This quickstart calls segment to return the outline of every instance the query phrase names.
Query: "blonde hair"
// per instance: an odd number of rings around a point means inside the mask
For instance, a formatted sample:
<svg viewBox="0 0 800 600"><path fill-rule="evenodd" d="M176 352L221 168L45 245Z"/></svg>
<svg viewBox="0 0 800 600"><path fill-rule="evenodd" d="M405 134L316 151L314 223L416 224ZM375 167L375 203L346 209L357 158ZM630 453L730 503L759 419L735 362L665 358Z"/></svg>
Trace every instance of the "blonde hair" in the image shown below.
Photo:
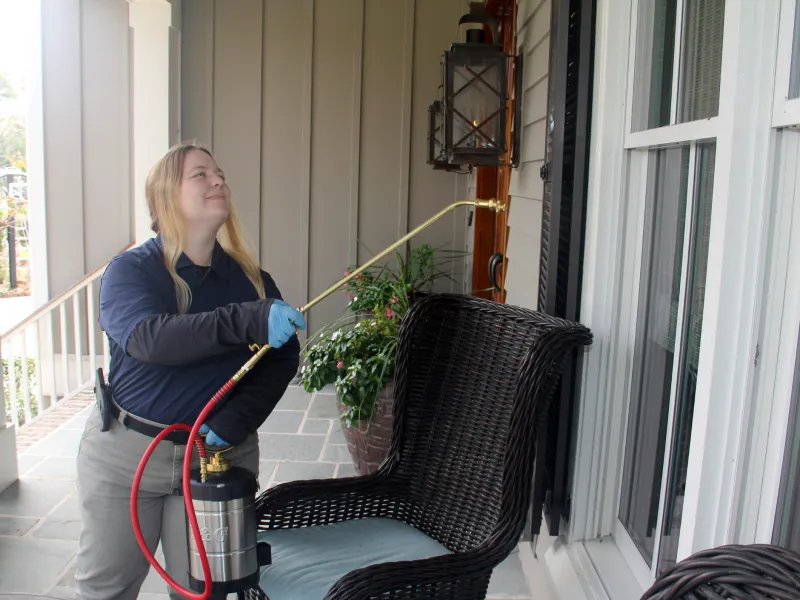
<svg viewBox="0 0 800 600"><path fill-rule="evenodd" d="M176 264L184 248L185 240L185 225L178 208L178 198L185 157L191 150L199 150L213 157L210 151L201 145L193 142L184 142L174 145L151 169L147 178L145 191L147 203L151 219L151 229L162 236L165 265L175 284L179 313L186 313L191 303L191 294L188 284L177 273ZM265 290L260 268L255 259L248 245L235 209L231 204L228 218L220 230L219 241L222 247L243 270L257 291L259 298L265 298Z"/></svg>

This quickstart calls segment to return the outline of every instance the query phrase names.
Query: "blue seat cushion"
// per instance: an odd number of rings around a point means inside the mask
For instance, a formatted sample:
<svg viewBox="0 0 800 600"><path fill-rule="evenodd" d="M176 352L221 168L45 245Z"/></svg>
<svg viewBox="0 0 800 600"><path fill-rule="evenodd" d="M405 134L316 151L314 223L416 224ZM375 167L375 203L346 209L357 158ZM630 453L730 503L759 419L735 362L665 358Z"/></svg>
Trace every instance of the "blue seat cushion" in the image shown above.
<svg viewBox="0 0 800 600"><path fill-rule="evenodd" d="M402 522L387 518L365 518L346 522L302 528L260 531L258 538L270 544L272 553L272 565L262 568L260 578L262 588L271 600L322 600L331 587L343 576L350 572L370 565L387 562L415 560L450 554L448 549L417 529Z"/></svg>

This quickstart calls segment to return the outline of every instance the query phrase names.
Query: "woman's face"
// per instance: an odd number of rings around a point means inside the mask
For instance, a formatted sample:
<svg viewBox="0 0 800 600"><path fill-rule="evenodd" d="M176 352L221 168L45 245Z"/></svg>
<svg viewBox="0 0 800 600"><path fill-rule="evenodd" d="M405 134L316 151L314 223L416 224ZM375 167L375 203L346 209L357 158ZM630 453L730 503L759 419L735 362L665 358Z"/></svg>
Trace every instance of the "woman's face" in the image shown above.
<svg viewBox="0 0 800 600"><path fill-rule="evenodd" d="M229 215L230 192L222 171L217 165L214 159L205 152L193 149L189 151L185 157L179 192L179 208L188 228L193 231L215 233L225 223Z"/></svg>

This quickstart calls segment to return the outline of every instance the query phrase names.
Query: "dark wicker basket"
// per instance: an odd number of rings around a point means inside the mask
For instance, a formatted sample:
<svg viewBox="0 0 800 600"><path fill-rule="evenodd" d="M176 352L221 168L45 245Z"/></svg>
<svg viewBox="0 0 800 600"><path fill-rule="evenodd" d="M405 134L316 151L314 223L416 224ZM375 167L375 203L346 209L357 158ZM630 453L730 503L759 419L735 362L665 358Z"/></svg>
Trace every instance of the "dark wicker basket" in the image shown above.
<svg viewBox="0 0 800 600"><path fill-rule="evenodd" d="M390 517L414 526L450 549L454 553L423 560L377 564L348 573L329 590L325 600L451 599L478 600L485 598L492 570L514 550L521 536L530 502L537 420L543 417L567 355L592 341L588 328L536 312L467 296L446 294L424 297L411 308L400 328L395 385L395 413L391 447L385 463L372 475L340 479L290 482L265 491L256 502L262 530L320 525L367 517ZM267 598L261 591L241 595L251 600Z"/></svg>
<svg viewBox="0 0 800 600"><path fill-rule="evenodd" d="M727 545L699 552L666 570L646 593L642 596L641 600L800 600L800 556L796 553L776 546L764 545Z"/></svg>

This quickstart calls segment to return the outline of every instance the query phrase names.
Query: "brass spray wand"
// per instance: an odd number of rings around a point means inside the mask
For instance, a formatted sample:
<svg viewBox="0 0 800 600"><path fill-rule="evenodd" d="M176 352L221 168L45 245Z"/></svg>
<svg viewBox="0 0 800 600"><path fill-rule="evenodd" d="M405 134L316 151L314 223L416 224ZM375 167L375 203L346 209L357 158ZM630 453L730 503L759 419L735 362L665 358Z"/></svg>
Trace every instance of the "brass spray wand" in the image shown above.
<svg viewBox="0 0 800 600"><path fill-rule="evenodd" d="M487 208L499 213L506 211L506 204L493 199L491 200L473 200L456 202L450 205L402 237L346 276L331 286L321 294L305 305L297 309L300 313L305 313L315 305L339 289L377 262L402 245L445 215L454 209L461 206L474 206L480 208ZM256 344L251 344L250 349L257 352L233 375L233 379L238 383L266 353L270 349L269 345L260 346Z"/></svg>

